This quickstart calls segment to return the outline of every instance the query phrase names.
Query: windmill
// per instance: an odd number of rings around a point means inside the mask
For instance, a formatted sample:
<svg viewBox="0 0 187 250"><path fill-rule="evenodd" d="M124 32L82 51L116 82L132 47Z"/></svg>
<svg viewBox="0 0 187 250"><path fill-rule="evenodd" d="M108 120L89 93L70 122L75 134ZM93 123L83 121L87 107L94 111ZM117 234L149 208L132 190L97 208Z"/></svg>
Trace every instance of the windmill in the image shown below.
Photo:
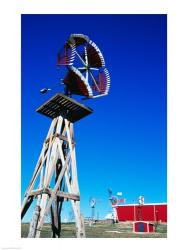
<svg viewBox="0 0 187 250"><path fill-rule="evenodd" d="M139 204L138 208L137 213L138 220L142 220L142 207L144 204L144 196L142 195L140 195L138 199L138 204Z"/></svg>
<svg viewBox="0 0 187 250"><path fill-rule="evenodd" d="M91 209L91 219L90 223L91 221L90 225L91 225L95 222L99 220L99 211L97 211L97 220L96 218L96 214L95 207L96 209L96 204L99 204L101 201L101 199L97 199L93 197L90 197L89 201L89 205Z"/></svg>
<svg viewBox="0 0 187 250"><path fill-rule="evenodd" d="M67 70L63 79L60 79L60 83L55 85L51 88L44 88L39 91L43 94L63 84L65 88L65 94L70 96L73 94L79 95L85 97L82 99L95 98L107 95L109 91L110 85L110 78L109 73L105 65L105 61L103 56L101 52L95 43L88 38L90 37L80 34L72 34L68 40L58 54L57 65L60 68L65 66Z"/></svg>
<svg viewBox="0 0 187 250"><path fill-rule="evenodd" d="M30 227L28 237L35 238L39 238L45 221L46 216L51 215L52 237L55 238L60 237L61 229L61 215L62 207L65 201L70 201L72 206L76 225L76 237L85 237L84 222L80 212L80 195L78 183L76 162L75 145L73 126L74 123L92 113L92 109L84 105L72 98L72 95L80 96L84 99L94 98L107 95L110 87L110 79L108 71L105 66L105 62L102 54L96 44L89 39L89 37L82 34L72 34L59 52L57 58L57 66L64 72L63 76L55 86L48 88L43 88L40 92L44 94L60 86L64 93L58 93L53 96L36 110L39 113L53 120L52 121L41 151L40 155L24 197L22 204L21 217L23 218L32 203L35 202L35 207L32 219L30 223Z"/></svg>
<svg viewBox="0 0 187 250"><path fill-rule="evenodd" d="M92 197L90 197L89 201L89 205L91 208L91 220L94 221L95 221L95 210L96 202L96 198Z"/></svg>
<svg viewBox="0 0 187 250"><path fill-rule="evenodd" d="M113 193L111 188L108 188L108 193L110 205L112 206L112 213L111 211L112 215L112 219L113 223L116 223L118 221L117 214L115 206L116 206L118 202L118 198L115 196L111 194Z"/></svg>

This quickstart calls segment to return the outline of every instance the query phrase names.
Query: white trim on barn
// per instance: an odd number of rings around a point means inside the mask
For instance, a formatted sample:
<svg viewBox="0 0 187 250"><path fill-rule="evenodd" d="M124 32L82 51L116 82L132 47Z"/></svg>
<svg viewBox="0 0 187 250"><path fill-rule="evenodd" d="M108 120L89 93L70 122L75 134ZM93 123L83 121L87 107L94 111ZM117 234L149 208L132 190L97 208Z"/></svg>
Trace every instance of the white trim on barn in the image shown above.
<svg viewBox="0 0 187 250"><path fill-rule="evenodd" d="M153 205L167 205L167 203L165 202L163 203L147 203L143 205L135 204L130 204L116 205L112 207L128 206L140 206Z"/></svg>

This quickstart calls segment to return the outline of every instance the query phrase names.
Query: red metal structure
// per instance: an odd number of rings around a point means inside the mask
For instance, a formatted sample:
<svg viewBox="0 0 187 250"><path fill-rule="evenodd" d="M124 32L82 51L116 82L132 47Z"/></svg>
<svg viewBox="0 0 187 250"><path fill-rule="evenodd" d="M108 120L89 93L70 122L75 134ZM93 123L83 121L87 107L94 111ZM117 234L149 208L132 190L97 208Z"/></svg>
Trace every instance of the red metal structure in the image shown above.
<svg viewBox="0 0 187 250"><path fill-rule="evenodd" d="M71 34L68 40L65 44L63 48L59 52L57 58L57 63L58 67L62 67L66 66L67 72L62 82L66 85L67 90L72 94L84 96L87 98L94 98L106 95L108 94L110 86L110 78L109 73L105 66L105 61L103 56L97 45L86 36L82 34Z"/></svg>
<svg viewBox="0 0 187 250"><path fill-rule="evenodd" d="M167 204L165 203L151 203L153 204L136 205L138 204L121 205L115 206L119 222L120 221L150 221L157 222L155 221L167 222Z"/></svg>
<svg viewBox="0 0 187 250"><path fill-rule="evenodd" d="M153 233L155 230L155 228L153 224L148 222L141 221L137 221L133 223L133 230L134 232L145 233Z"/></svg>

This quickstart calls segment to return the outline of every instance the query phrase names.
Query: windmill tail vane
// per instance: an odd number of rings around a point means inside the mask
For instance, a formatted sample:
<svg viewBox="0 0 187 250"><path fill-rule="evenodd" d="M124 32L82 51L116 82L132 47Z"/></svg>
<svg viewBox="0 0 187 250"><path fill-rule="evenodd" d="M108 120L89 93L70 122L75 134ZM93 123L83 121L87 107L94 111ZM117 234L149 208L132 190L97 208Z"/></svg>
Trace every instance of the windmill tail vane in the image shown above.
<svg viewBox="0 0 187 250"><path fill-rule="evenodd" d="M62 87L64 85L63 80L64 79L60 79L60 82L55 84L49 88L42 88L40 91L41 95L42 94L48 93L47 92L55 89L59 87Z"/></svg>

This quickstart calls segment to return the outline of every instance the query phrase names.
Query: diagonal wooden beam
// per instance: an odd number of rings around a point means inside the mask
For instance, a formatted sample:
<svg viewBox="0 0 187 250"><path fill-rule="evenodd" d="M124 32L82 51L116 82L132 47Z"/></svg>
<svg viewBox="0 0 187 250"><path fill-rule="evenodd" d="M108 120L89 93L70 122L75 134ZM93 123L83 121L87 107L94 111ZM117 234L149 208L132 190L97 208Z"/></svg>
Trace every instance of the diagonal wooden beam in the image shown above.
<svg viewBox="0 0 187 250"><path fill-rule="evenodd" d="M38 224L36 237L38 238L40 235L40 231L39 231L43 225L44 221L45 214L46 215L47 215L51 207L52 203L55 198L55 196L59 187L59 185L63 177L67 167L70 156L70 153L69 153L66 158L66 162L62 161L65 164L62 164L63 166L60 174L59 175L58 179L53 190L52 191L51 196L47 204L47 206L43 214L41 214L41 216L40 220ZM62 159L64 160L64 158L62 150L58 142L58 147L60 154L60 156L62 157L61 161Z"/></svg>

